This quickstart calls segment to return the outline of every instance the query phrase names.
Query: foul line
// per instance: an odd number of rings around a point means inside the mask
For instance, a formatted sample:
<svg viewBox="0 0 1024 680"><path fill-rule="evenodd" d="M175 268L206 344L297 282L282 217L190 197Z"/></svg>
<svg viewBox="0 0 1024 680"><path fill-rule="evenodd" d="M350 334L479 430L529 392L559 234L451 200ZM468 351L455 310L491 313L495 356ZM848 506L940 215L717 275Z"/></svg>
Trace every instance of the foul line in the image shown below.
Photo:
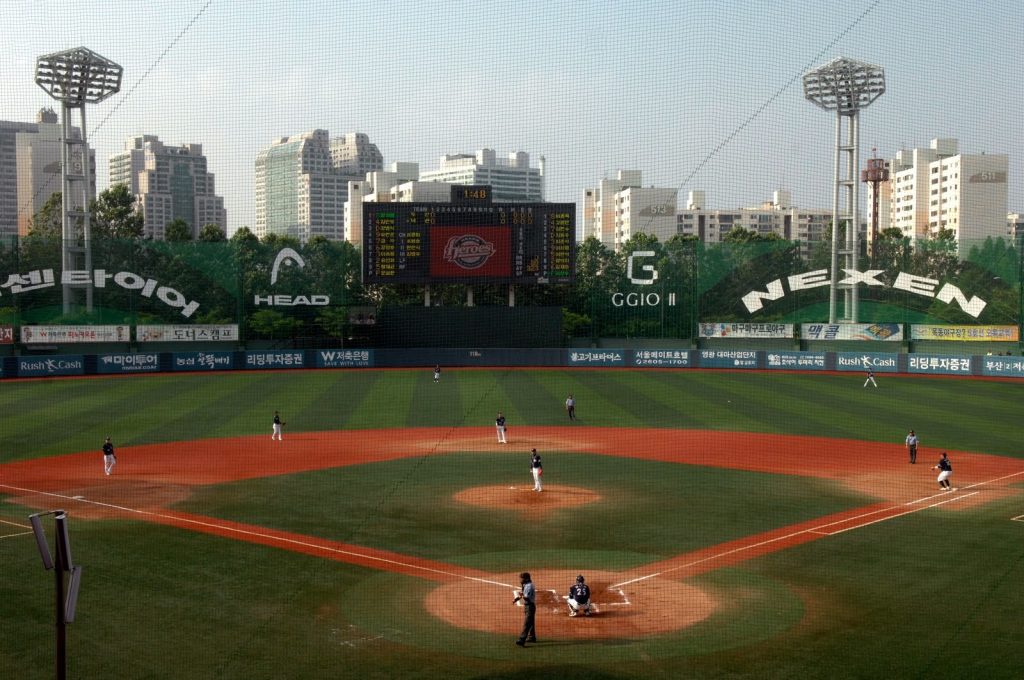
<svg viewBox="0 0 1024 680"><path fill-rule="evenodd" d="M14 537L24 536L33 534L33 531L26 531L28 532L23 532L12 534L0 535L0 539L4 539Z"/></svg>
<svg viewBox="0 0 1024 680"><path fill-rule="evenodd" d="M924 510L972 496L981 492L975 491L970 493L957 496L939 502L883 517L847 528L834 531L821 531L837 524L848 524L853 521L874 515L891 512L901 506L896 506L872 511L841 520L834 521L769 539L753 544L739 547L665 570L612 585L610 588L617 588L664 575L676 571L688 568L735 554L805 534L813 534L824 537L831 536ZM970 489L1024 474L1024 470L993 479L965 486L961 490ZM913 500L902 505L909 506L944 495L946 492Z"/></svg>
<svg viewBox="0 0 1024 680"><path fill-rule="evenodd" d="M514 589L514 586L496 581L447 571L342 549L315 543L277 536L272 534L237 528L211 522L206 522L189 518L133 508L50 492L46 492L0 484L3 488L54 497L77 502L90 504L142 515L146 515L180 523L185 523L214 528L220 531L269 539L282 543L311 548L318 550L411 569Z"/></svg>
<svg viewBox="0 0 1024 680"><path fill-rule="evenodd" d="M20 523L13 522L6 520L0 519L0 523L9 525L24 529L31 529L30 525L18 524Z"/></svg>
<svg viewBox="0 0 1024 680"><path fill-rule="evenodd" d="M1020 521L1024 522L1024 515L1019 515L1019 516L1011 518L1011 521Z"/></svg>

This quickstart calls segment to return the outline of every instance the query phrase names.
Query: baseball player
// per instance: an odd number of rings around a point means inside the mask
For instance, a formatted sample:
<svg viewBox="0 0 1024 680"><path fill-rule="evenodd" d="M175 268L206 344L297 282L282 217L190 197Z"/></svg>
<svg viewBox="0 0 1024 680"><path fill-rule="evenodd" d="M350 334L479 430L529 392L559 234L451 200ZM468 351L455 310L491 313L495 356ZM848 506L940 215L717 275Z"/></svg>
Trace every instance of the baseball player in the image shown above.
<svg viewBox="0 0 1024 680"><path fill-rule="evenodd" d="M878 386L875 380L873 369L869 366L865 366L867 373L866 379L863 387L867 387L869 382L877 388Z"/></svg>
<svg viewBox="0 0 1024 680"><path fill-rule="evenodd" d="M591 616L590 593L590 589L582 575L577 575L575 583L569 589L567 601L570 611L569 616L573 617L577 616L581 608L586 616Z"/></svg>
<svg viewBox="0 0 1024 680"><path fill-rule="evenodd" d="M520 573L521 590L516 592L513 604L522 601L525 609L523 629L515 644L524 648L526 641L537 643L535 627L536 604L535 600L536 592L535 587L528 572Z"/></svg>
<svg viewBox="0 0 1024 680"><path fill-rule="evenodd" d="M575 401L573 395L569 394L567 399L565 403L565 407L570 421L574 421L576 419L575 410Z"/></svg>
<svg viewBox="0 0 1024 680"><path fill-rule="evenodd" d="M438 383L440 379L441 374L441 370L439 365L435 365L433 375L433 379L434 383Z"/></svg>
<svg viewBox="0 0 1024 680"><path fill-rule="evenodd" d="M284 424L281 419L278 411L274 411L273 423L272 440L276 438L279 442L283 440L282 435L282 428Z"/></svg>
<svg viewBox="0 0 1024 680"><path fill-rule="evenodd" d="M498 412L495 422L498 443L507 444L506 433L506 426L505 424L506 420L504 416L501 412Z"/></svg>
<svg viewBox="0 0 1024 680"><path fill-rule="evenodd" d="M110 436L107 436L102 446L102 450L104 458L104 465L105 475L111 475L113 469L116 464L116 457Z"/></svg>
<svg viewBox="0 0 1024 680"><path fill-rule="evenodd" d="M531 462L531 470L534 481L534 491L541 492L543 488L542 479L543 472L541 458L534 447L531 452L532 453Z"/></svg>
<svg viewBox="0 0 1024 680"><path fill-rule="evenodd" d="M946 452L942 452L941 457L937 465L932 468L940 470L937 480L940 488L946 491L950 491L954 490L951 486L948 480L952 473L952 468Z"/></svg>
<svg viewBox="0 0 1024 680"><path fill-rule="evenodd" d="M912 465L916 463L916 459L919 440L914 431L915 430L910 430L905 441L909 456L909 461Z"/></svg>

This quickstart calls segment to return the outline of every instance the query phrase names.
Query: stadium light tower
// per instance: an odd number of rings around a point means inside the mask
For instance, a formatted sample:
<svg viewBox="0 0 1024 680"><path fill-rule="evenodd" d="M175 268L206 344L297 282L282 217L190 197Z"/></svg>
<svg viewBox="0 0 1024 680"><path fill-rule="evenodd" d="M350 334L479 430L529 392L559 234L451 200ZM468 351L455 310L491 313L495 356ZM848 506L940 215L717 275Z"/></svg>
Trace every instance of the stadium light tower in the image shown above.
<svg viewBox="0 0 1024 680"><path fill-rule="evenodd" d="M63 284L63 313L71 312L72 288L85 287L86 310L91 312L93 307L91 232L88 208L92 185L89 152L86 133L85 105L102 101L120 90L122 73L121 66L83 47L41 56L36 61L35 82L53 98L61 102L62 117L61 150L62 197L62 271L85 270L90 272L88 284ZM71 112L76 108L80 114L80 137L72 138Z"/></svg>
<svg viewBox="0 0 1024 680"><path fill-rule="evenodd" d="M846 269L856 269L859 249L859 218L858 173L860 134L859 113L882 95L885 91L884 70L878 66L843 57L839 57L803 75L804 97L823 109L836 112L831 263L830 272L829 323L836 323L836 292L838 287L839 223L845 219L848 225L843 252ZM847 319L853 322L858 321L858 290L855 284L844 288L844 312ZM847 120L845 144L843 140L843 119ZM845 207L840 210L840 193L845 200Z"/></svg>

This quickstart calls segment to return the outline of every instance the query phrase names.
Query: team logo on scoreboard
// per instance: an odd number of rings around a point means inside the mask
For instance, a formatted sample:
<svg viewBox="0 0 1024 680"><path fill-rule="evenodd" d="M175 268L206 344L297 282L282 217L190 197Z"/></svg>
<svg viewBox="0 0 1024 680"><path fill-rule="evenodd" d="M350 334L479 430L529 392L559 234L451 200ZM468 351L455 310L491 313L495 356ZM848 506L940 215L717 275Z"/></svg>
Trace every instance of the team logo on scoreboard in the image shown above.
<svg viewBox="0 0 1024 680"><path fill-rule="evenodd" d="M495 254L496 248L494 244L474 234L467 234L459 236L453 236L446 243L443 256L445 261L452 263L464 269L476 269L484 265L491 256Z"/></svg>

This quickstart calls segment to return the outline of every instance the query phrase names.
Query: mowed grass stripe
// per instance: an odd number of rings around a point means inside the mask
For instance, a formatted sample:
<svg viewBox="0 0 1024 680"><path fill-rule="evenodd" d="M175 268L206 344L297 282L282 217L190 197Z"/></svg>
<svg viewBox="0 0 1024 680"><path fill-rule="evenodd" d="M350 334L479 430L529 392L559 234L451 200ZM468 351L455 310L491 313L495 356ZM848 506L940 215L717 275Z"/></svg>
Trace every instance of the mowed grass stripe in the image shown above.
<svg viewBox="0 0 1024 680"><path fill-rule="evenodd" d="M427 427L440 425L461 426L466 416L458 386L458 377L452 372L442 372L442 378L438 383L434 382L432 369L424 369L404 373L409 383L412 394L409 410L404 419L407 426L414 427Z"/></svg>
<svg viewBox="0 0 1024 680"><path fill-rule="evenodd" d="M443 374L442 380L451 380L455 383L464 411L464 425L469 427L480 426L493 426L498 411L504 412L507 418L519 422L519 413L510 410L505 391L499 388L499 382L508 375L508 371L475 370L457 371L453 370Z"/></svg>
<svg viewBox="0 0 1024 680"><path fill-rule="evenodd" d="M295 419L305 431L347 429L356 405L363 401L380 376L379 371L349 370L340 369L336 371L320 372L321 380L312 399L308 402L304 412Z"/></svg>
<svg viewBox="0 0 1024 680"><path fill-rule="evenodd" d="M592 372L579 370L551 371L539 372L535 374L538 383L546 390L551 402L551 424L565 424L569 422L565 407L565 401L569 394L573 394L576 404L577 422L582 425L595 426L629 426L634 420L631 416L624 414L615 395L602 391L601 386L585 379Z"/></svg>
<svg viewBox="0 0 1024 680"><path fill-rule="evenodd" d="M377 379L363 395L362 400L352 406L351 416L346 424L349 429L397 428L405 426L413 399L413 392L411 380L414 372L403 370L380 371Z"/></svg>

